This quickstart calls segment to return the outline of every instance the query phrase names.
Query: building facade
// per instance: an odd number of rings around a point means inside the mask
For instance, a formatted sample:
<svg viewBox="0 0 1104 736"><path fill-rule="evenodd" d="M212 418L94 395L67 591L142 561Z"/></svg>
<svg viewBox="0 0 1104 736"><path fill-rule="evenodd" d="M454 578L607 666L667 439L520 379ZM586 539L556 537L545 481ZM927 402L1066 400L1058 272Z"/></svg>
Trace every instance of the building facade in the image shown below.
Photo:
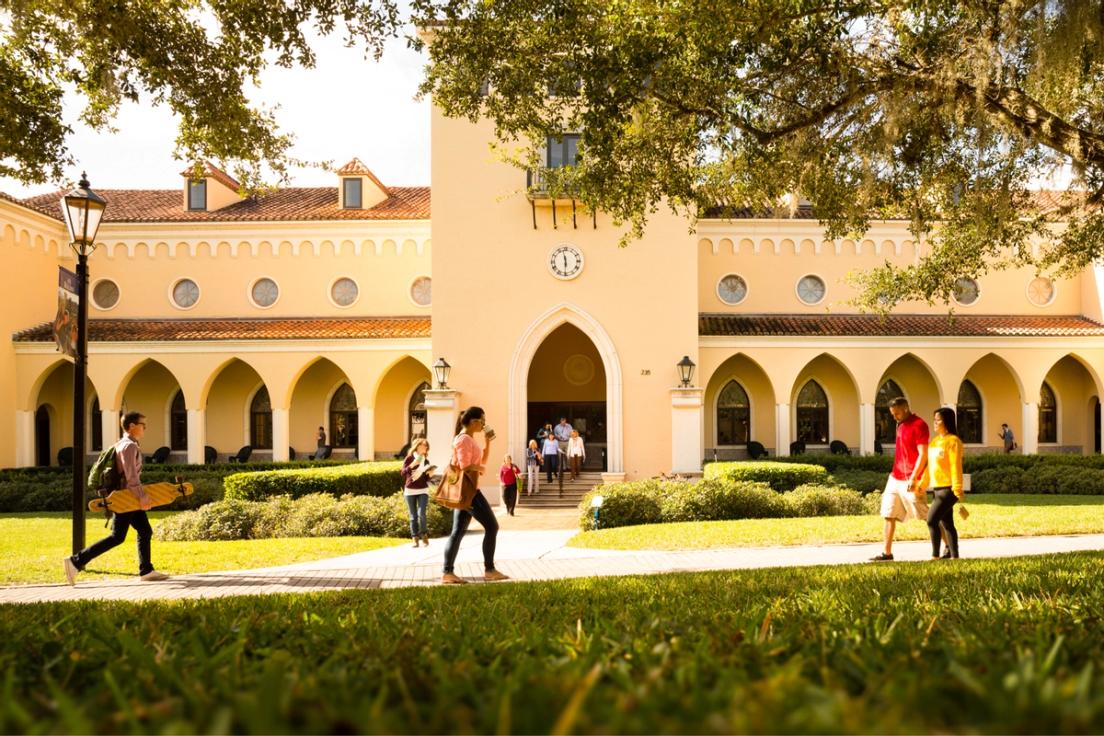
<svg viewBox="0 0 1104 736"><path fill-rule="evenodd" d="M698 471L703 459L745 457L751 447L774 455L845 447L857 454L892 448L893 429L885 400L903 394L925 417L941 405L957 406L964 440L973 452L1000 448L999 425L1009 424L1022 452L1099 453L1104 359L1104 266L1059 281L1012 269L961 282L953 316L944 305L904 304L885 320L850 308L847 273L887 262L907 265L925 252L903 222L876 222L862 240L830 240L803 207L786 217L702 218L696 225L668 212L655 213L643 238L621 249L619 227L568 199L551 199L525 173L490 157L491 125L444 118L435 108L432 123L432 210L428 187L386 187L356 158L336 172L332 187L290 188L242 201L235 181L213 167L174 190L98 190L109 202L91 267L88 448L117 437L119 412L137 409L148 415L147 452L164 445L174 459L205 463L251 446L254 458L286 459L315 452L320 427L336 456L393 457L413 435L427 434L442 464L460 407L479 404L515 459L539 426L566 416L587 440L589 467L615 478ZM4 307L0 315L0 467L52 464L72 441L72 368L51 342L58 266L73 267L55 194L21 200L0 196L0 247L11 267L0 273ZM567 138L548 141L549 164L571 163ZM440 357L453 366L446 387L435 387L430 366ZM681 386L676 365L686 355L697 365L689 386Z"/></svg>

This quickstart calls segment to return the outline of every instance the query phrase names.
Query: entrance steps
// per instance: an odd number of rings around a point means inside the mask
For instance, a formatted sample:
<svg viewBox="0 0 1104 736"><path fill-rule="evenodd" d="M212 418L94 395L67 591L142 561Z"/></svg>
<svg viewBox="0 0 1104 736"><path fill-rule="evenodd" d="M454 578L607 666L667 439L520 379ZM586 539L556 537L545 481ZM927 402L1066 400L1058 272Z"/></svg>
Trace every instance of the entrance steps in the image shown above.
<svg viewBox="0 0 1104 736"><path fill-rule="evenodd" d="M577 508L584 496L596 486L601 484L601 472L582 472L575 481L570 481L570 475L565 476L562 495L560 495L559 479L554 477L552 484L547 483L543 472L540 478L539 493L535 495L523 495L519 500L519 506L531 508ZM524 488L521 493L526 493Z"/></svg>

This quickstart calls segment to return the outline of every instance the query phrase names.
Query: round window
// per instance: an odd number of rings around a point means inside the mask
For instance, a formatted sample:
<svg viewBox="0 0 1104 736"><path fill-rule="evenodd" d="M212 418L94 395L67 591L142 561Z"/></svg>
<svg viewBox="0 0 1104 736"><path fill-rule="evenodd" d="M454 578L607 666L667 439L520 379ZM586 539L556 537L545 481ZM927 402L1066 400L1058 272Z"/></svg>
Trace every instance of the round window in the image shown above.
<svg viewBox="0 0 1104 736"><path fill-rule="evenodd" d="M343 307L349 307L357 301L359 294L359 289L357 283L351 278L343 277L336 280L331 287L331 298L336 305Z"/></svg>
<svg viewBox="0 0 1104 736"><path fill-rule="evenodd" d="M188 309L195 306L199 299L200 293L198 285L192 279L181 279L173 285L172 294L172 299L175 305L182 309Z"/></svg>
<svg viewBox="0 0 1104 736"><path fill-rule="evenodd" d="M956 280L953 293L953 297L956 302L961 305L966 306L974 304L978 299L980 295L979 285L975 279L967 277L962 277Z"/></svg>
<svg viewBox="0 0 1104 736"><path fill-rule="evenodd" d="M717 291L718 296L724 303L732 305L738 304L746 298L748 289L745 280L738 275L730 274L723 277L718 284Z"/></svg>
<svg viewBox="0 0 1104 736"><path fill-rule="evenodd" d="M1054 283L1051 278L1043 277L1037 277L1030 282L1028 286L1028 298L1034 305L1042 307L1051 304L1055 296L1056 291Z"/></svg>
<svg viewBox="0 0 1104 736"><path fill-rule="evenodd" d="M255 281L251 289L250 295L255 305L262 308L268 308L275 304L279 297L279 288L276 282L269 278L262 278Z"/></svg>
<svg viewBox="0 0 1104 736"><path fill-rule="evenodd" d="M97 282L94 287L92 295L94 304L98 309L105 310L109 310L118 304L120 293L118 285L113 281L104 279Z"/></svg>
<svg viewBox="0 0 1104 736"><path fill-rule="evenodd" d="M415 304L422 306L429 306L432 300L431 287L431 278L426 276L417 278L413 283L410 290L410 295Z"/></svg>
<svg viewBox="0 0 1104 736"><path fill-rule="evenodd" d="M797 293L800 300L807 305L812 305L817 304L824 299L826 292L826 287L824 282L820 277L813 275L806 275L799 280L797 288Z"/></svg>

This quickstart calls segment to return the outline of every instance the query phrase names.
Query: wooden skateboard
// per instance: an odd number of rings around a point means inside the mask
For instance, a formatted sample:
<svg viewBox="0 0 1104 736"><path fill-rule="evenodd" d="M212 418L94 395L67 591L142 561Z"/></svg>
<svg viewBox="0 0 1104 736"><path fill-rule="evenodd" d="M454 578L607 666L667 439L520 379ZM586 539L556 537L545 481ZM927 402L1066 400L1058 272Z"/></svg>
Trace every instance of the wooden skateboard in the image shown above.
<svg viewBox="0 0 1104 736"><path fill-rule="evenodd" d="M137 496L127 489L113 491L105 497L92 498L88 505L89 510L93 512L101 512L107 510L116 513L125 513L141 510ZM151 500L153 507L168 505L177 499L185 497L192 494L194 490L192 483L176 482L160 482L143 485L144 490Z"/></svg>

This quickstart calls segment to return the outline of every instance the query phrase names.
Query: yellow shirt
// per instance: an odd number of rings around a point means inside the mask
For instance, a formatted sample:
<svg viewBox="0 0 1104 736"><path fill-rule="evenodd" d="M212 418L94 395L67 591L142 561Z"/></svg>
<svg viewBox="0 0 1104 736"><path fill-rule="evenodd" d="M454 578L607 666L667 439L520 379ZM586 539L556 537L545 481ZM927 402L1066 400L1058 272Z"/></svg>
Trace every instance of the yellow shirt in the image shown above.
<svg viewBox="0 0 1104 736"><path fill-rule="evenodd" d="M950 486L952 490L959 499L964 499L962 462L963 452L963 444L959 437L952 435L941 435L935 434L929 443L928 452L928 461L923 480L923 487L945 487Z"/></svg>

